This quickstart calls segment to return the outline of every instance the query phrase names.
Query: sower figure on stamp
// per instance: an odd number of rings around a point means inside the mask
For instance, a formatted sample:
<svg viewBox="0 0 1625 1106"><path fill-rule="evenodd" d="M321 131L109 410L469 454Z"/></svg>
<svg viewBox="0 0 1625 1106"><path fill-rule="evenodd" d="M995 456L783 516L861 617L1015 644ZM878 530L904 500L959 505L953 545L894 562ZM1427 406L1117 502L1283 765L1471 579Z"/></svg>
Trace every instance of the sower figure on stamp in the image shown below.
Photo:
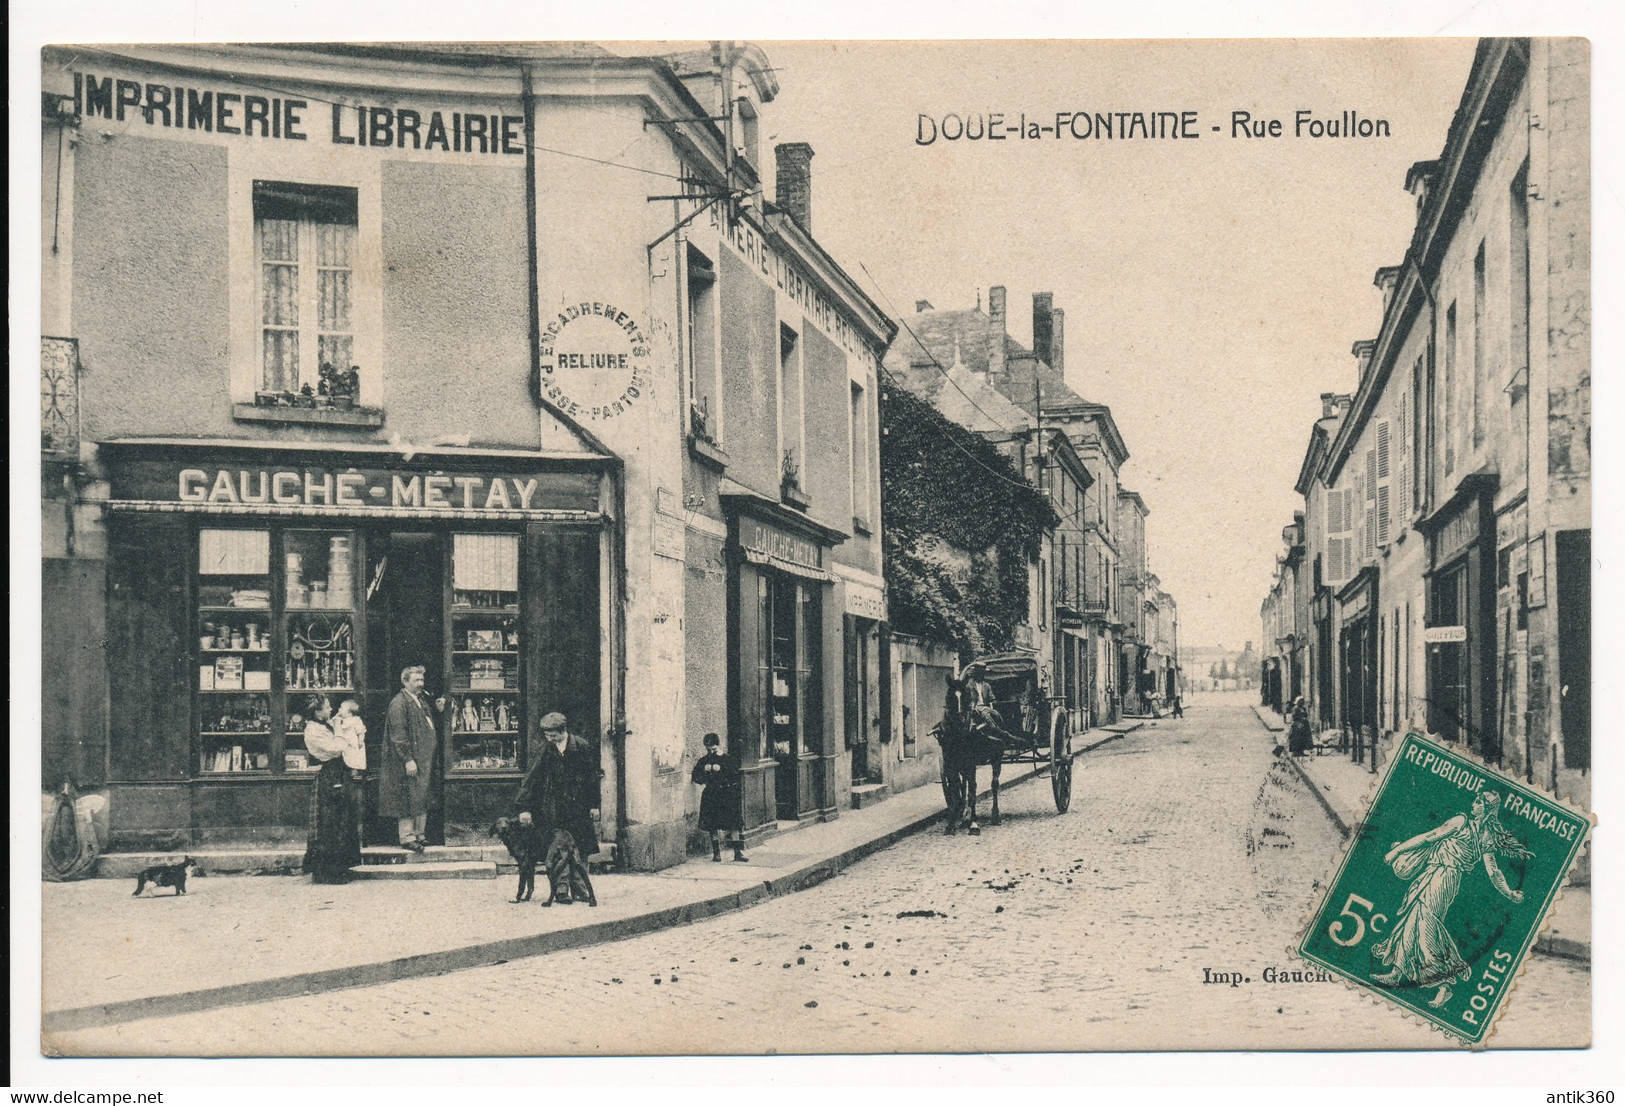
<svg viewBox="0 0 1625 1106"><path fill-rule="evenodd" d="M552 842L558 830L566 831L582 864L599 850L596 825L601 770L591 745L583 738L568 731L566 716L554 711L539 720L540 740L532 746L532 764L514 800L522 825L537 825L541 842ZM591 894L590 888L571 889L573 894Z"/></svg>
<svg viewBox="0 0 1625 1106"><path fill-rule="evenodd" d="M423 852L433 764L438 741L434 711L426 700L424 689L425 669L421 666L410 666L401 672L402 691L392 700L387 713L379 791L379 815L397 818L399 844L416 852Z"/></svg>
<svg viewBox="0 0 1625 1106"><path fill-rule="evenodd" d="M1457 814L1437 827L1393 845L1384 858L1398 877L1411 881L1389 936L1372 947L1375 958L1392 970L1372 977L1372 982L1386 986L1408 985L1439 988L1429 1006L1440 1007L1452 996L1451 982L1468 980L1472 973L1450 932L1446 919L1467 875L1481 865L1495 891L1513 903L1522 902L1523 893L1510 887L1498 864L1497 854L1523 859L1535 855L1499 823L1500 794L1486 789L1474 799L1469 814Z"/></svg>

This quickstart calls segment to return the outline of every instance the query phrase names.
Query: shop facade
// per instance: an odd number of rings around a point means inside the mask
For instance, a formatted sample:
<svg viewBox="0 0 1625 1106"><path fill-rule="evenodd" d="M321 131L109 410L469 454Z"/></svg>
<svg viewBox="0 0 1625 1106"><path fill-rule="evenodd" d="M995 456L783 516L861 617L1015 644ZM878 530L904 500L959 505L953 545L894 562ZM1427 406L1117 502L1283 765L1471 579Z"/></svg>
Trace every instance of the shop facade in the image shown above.
<svg viewBox="0 0 1625 1106"><path fill-rule="evenodd" d="M754 827L769 833L781 814L835 817L857 780L883 774L890 731L878 485L878 362L893 326L812 238L807 148L787 150L797 204L764 215L762 150L744 126L778 86L760 49L732 43L719 74L710 54L633 57L542 44L481 47L96 47L46 51L46 270L42 373L53 395L73 393L72 435L52 434L44 507L47 653L63 663L47 675L46 779L111 789L116 848L291 840L304 833L310 769L298 732L311 695L357 698L375 748L404 664L422 664L444 706L431 834L452 842L512 801L541 715L558 709L600 753L600 832L628 868L663 868L686 857L699 801L687 772L707 731L749 750ZM779 700L737 716L728 687L754 678L758 658L794 691L787 724ZM749 653L725 647L740 609L766 634Z"/></svg>
<svg viewBox="0 0 1625 1106"><path fill-rule="evenodd" d="M1428 539L1425 646L1428 696L1427 728L1448 741L1465 743L1476 754L1494 763L1503 755L1496 711L1497 605L1495 496L1499 481L1493 474L1476 474L1463 480L1456 493L1417 526Z"/></svg>
<svg viewBox="0 0 1625 1106"><path fill-rule="evenodd" d="M440 752L431 772L429 837L432 844L472 840L509 807L531 754L535 718L558 709L596 746L605 704L601 698L602 564L609 553L600 464L542 465L521 453L401 458L384 452L114 440L101 446L109 478L107 679L111 703L107 778L116 837L122 845L158 848L225 842L274 843L302 839L308 828L309 782L318 765L304 748L303 725L315 700L355 700L368 727L369 764L381 762L385 714L406 666L422 666L439 710ZM394 843L393 821L367 826L370 841Z"/></svg>

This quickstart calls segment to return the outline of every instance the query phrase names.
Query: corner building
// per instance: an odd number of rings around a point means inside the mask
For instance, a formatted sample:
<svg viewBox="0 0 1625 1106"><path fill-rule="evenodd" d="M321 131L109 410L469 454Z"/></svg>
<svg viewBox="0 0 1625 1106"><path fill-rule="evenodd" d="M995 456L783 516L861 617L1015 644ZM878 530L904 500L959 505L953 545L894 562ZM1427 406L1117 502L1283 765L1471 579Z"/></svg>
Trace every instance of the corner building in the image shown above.
<svg viewBox="0 0 1625 1106"><path fill-rule="evenodd" d="M685 856L698 798L686 772L708 730L744 750L747 825L759 836L792 819L834 817L853 759L843 735L853 683L849 642L882 632L874 372L892 326L810 237L809 148L785 158L801 217L766 203L755 120L778 86L762 52L737 44L692 57L622 58L591 46L80 47L45 50L42 363L46 788L71 780L109 791L114 849L286 843L304 838L313 763L302 747L300 718L312 693L359 700L376 765L386 709L405 664L425 664L430 689L448 695L430 810L432 840L471 841L507 806L528 764L538 717L556 709L600 752L600 832L633 868L662 868Z"/></svg>

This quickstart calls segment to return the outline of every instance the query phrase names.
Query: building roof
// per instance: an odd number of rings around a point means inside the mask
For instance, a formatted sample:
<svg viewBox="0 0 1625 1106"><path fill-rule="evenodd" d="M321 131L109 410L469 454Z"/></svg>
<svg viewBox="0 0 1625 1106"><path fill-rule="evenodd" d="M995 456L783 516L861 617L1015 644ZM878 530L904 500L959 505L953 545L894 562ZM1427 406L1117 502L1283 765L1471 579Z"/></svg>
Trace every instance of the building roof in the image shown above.
<svg viewBox="0 0 1625 1106"><path fill-rule="evenodd" d="M1090 419L1098 426L1115 470L1127 459L1129 453L1107 405L1092 402L1072 389L1061 374L1006 332L999 331L992 316L982 308L937 310L922 302L922 309L902 320L903 326L885 359L886 368L904 387L942 409L938 399L946 387L949 367L960 362L970 373L984 375L989 385L1030 418L1041 413L1045 417ZM994 371L994 353L1002 353L1003 372ZM1035 372L1042 406L1033 393ZM1002 350L994 343L1002 340Z"/></svg>
<svg viewBox="0 0 1625 1106"><path fill-rule="evenodd" d="M1417 162L1406 175L1407 190L1420 190L1418 215L1395 292L1387 300L1382 324L1368 371L1364 372L1348 415L1334 432L1324 468L1328 482L1334 482L1353 451L1381 395L1412 320L1420 313L1428 296L1428 280L1437 276L1438 267L1454 236L1490 148L1528 76L1528 39L1484 38L1479 41L1472 67L1448 130L1440 157L1433 162Z"/></svg>

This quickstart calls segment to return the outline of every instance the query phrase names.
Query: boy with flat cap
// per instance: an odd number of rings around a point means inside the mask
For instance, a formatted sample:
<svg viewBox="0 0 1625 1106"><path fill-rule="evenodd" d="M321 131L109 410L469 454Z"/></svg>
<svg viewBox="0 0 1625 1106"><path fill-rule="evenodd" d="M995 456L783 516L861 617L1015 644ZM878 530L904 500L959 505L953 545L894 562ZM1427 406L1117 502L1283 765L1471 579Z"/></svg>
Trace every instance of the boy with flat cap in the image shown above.
<svg viewBox="0 0 1625 1106"><path fill-rule="evenodd" d="M583 738L568 731L567 720L561 712L550 712L539 721L540 739L531 746L532 763L515 798L515 812L529 815L540 831L542 841L547 841L555 829L562 828L570 833L583 860L599 851L595 814L599 801L599 785L602 773L591 746Z"/></svg>

